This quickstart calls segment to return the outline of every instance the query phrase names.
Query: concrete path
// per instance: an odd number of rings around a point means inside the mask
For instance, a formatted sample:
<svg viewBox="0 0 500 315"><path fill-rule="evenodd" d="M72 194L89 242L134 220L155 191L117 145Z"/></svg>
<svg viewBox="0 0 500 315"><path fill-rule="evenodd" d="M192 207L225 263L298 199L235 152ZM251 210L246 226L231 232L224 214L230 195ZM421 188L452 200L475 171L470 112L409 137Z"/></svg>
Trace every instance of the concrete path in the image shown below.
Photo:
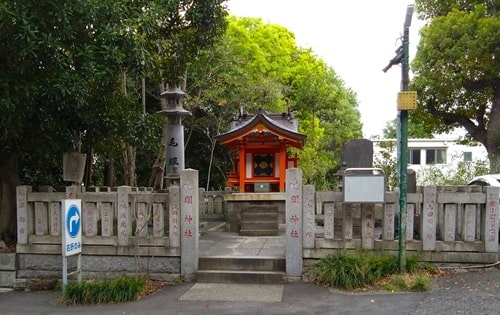
<svg viewBox="0 0 500 315"><path fill-rule="evenodd" d="M208 232L200 236L199 247L199 257L210 256L260 256L285 258L285 245L286 240L284 236L255 236L257 237L240 236L236 233L218 232Z"/></svg>
<svg viewBox="0 0 500 315"><path fill-rule="evenodd" d="M462 270L434 280L433 288L430 292L416 293L399 293L377 292L354 293L325 288L309 283L298 282L285 284L281 301L259 301L255 302L243 301L238 298L223 300L212 299L206 294L207 299L201 299L201 292L196 299L182 298L195 284L184 284L168 286L161 291L135 302L108 305L66 306L59 304L57 292L51 291L0 293L0 313L4 315L17 314L162 314L371 314L410 314L414 315L435 314L499 314L500 306L500 271L494 267L483 270ZM244 295L248 292L241 292L240 295Z"/></svg>

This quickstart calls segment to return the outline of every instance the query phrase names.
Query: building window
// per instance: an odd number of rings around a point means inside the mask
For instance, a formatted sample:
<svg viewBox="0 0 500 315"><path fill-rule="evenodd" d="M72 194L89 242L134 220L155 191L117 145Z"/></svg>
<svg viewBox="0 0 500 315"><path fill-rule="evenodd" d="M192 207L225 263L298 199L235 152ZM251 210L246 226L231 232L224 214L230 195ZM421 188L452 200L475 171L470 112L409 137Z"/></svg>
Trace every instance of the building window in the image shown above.
<svg viewBox="0 0 500 315"><path fill-rule="evenodd" d="M274 176L274 155L272 154L254 154L254 176L257 177L270 177Z"/></svg>
<svg viewBox="0 0 500 315"><path fill-rule="evenodd" d="M464 152L463 155L463 161L468 162L472 162L472 152Z"/></svg>
<svg viewBox="0 0 500 315"><path fill-rule="evenodd" d="M409 152L409 164L420 164L420 149L410 149Z"/></svg>
<svg viewBox="0 0 500 315"><path fill-rule="evenodd" d="M426 164L446 164L446 149L427 149L426 152Z"/></svg>
<svg viewBox="0 0 500 315"><path fill-rule="evenodd" d="M409 149L408 154L409 160L409 164L418 165L441 164L446 164L446 153L447 155L446 149ZM425 159L424 161L421 159Z"/></svg>

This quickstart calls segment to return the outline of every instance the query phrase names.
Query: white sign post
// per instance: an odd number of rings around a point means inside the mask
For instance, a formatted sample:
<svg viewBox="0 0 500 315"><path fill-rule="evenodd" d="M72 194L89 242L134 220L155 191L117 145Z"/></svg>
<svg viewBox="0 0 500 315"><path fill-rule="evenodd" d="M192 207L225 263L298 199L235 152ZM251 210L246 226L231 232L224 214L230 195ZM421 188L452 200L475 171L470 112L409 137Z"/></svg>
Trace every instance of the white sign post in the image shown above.
<svg viewBox="0 0 500 315"><path fill-rule="evenodd" d="M82 244L81 225L82 218L81 211L81 199L66 199L62 201L62 245L63 267L63 287L65 287L67 283L68 271L67 257L78 254L77 263L77 270L69 274L78 273L78 281L81 282L82 275L81 274L81 258Z"/></svg>

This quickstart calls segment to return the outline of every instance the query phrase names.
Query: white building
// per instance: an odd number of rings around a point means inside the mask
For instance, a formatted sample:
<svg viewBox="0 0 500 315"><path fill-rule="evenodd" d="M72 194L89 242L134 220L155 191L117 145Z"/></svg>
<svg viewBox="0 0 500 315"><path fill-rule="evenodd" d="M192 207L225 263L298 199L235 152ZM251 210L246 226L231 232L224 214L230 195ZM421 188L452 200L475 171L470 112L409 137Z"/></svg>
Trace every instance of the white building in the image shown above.
<svg viewBox="0 0 500 315"><path fill-rule="evenodd" d="M434 167L438 167L445 172L454 170L460 162L471 162L488 161L486 150L483 145L465 145L458 143L457 136L447 135L438 136L434 139L408 139L408 168L414 170L417 174L417 184L419 184L419 177L427 169ZM397 143L397 139L378 139L372 140L374 148L374 160L380 159L382 149L390 153L392 158L397 159L397 153L396 147Z"/></svg>

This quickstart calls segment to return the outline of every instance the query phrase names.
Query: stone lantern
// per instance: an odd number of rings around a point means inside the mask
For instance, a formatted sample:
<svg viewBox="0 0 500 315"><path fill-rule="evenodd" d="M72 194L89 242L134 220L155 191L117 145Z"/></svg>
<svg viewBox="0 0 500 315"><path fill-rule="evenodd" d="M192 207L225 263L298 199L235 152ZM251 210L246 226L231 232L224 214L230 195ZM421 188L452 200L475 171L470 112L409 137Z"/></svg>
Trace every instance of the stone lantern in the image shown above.
<svg viewBox="0 0 500 315"><path fill-rule="evenodd" d="M166 107L159 112L158 113L167 117L168 123L166 131L166 186L179 185L179 172L185 168L184 149L184 129L182 123L182 118L191 115L191 113L183 108L182 99L186 98L186 93L179 88L169 88L159 96L166 99Z"/></svg>

